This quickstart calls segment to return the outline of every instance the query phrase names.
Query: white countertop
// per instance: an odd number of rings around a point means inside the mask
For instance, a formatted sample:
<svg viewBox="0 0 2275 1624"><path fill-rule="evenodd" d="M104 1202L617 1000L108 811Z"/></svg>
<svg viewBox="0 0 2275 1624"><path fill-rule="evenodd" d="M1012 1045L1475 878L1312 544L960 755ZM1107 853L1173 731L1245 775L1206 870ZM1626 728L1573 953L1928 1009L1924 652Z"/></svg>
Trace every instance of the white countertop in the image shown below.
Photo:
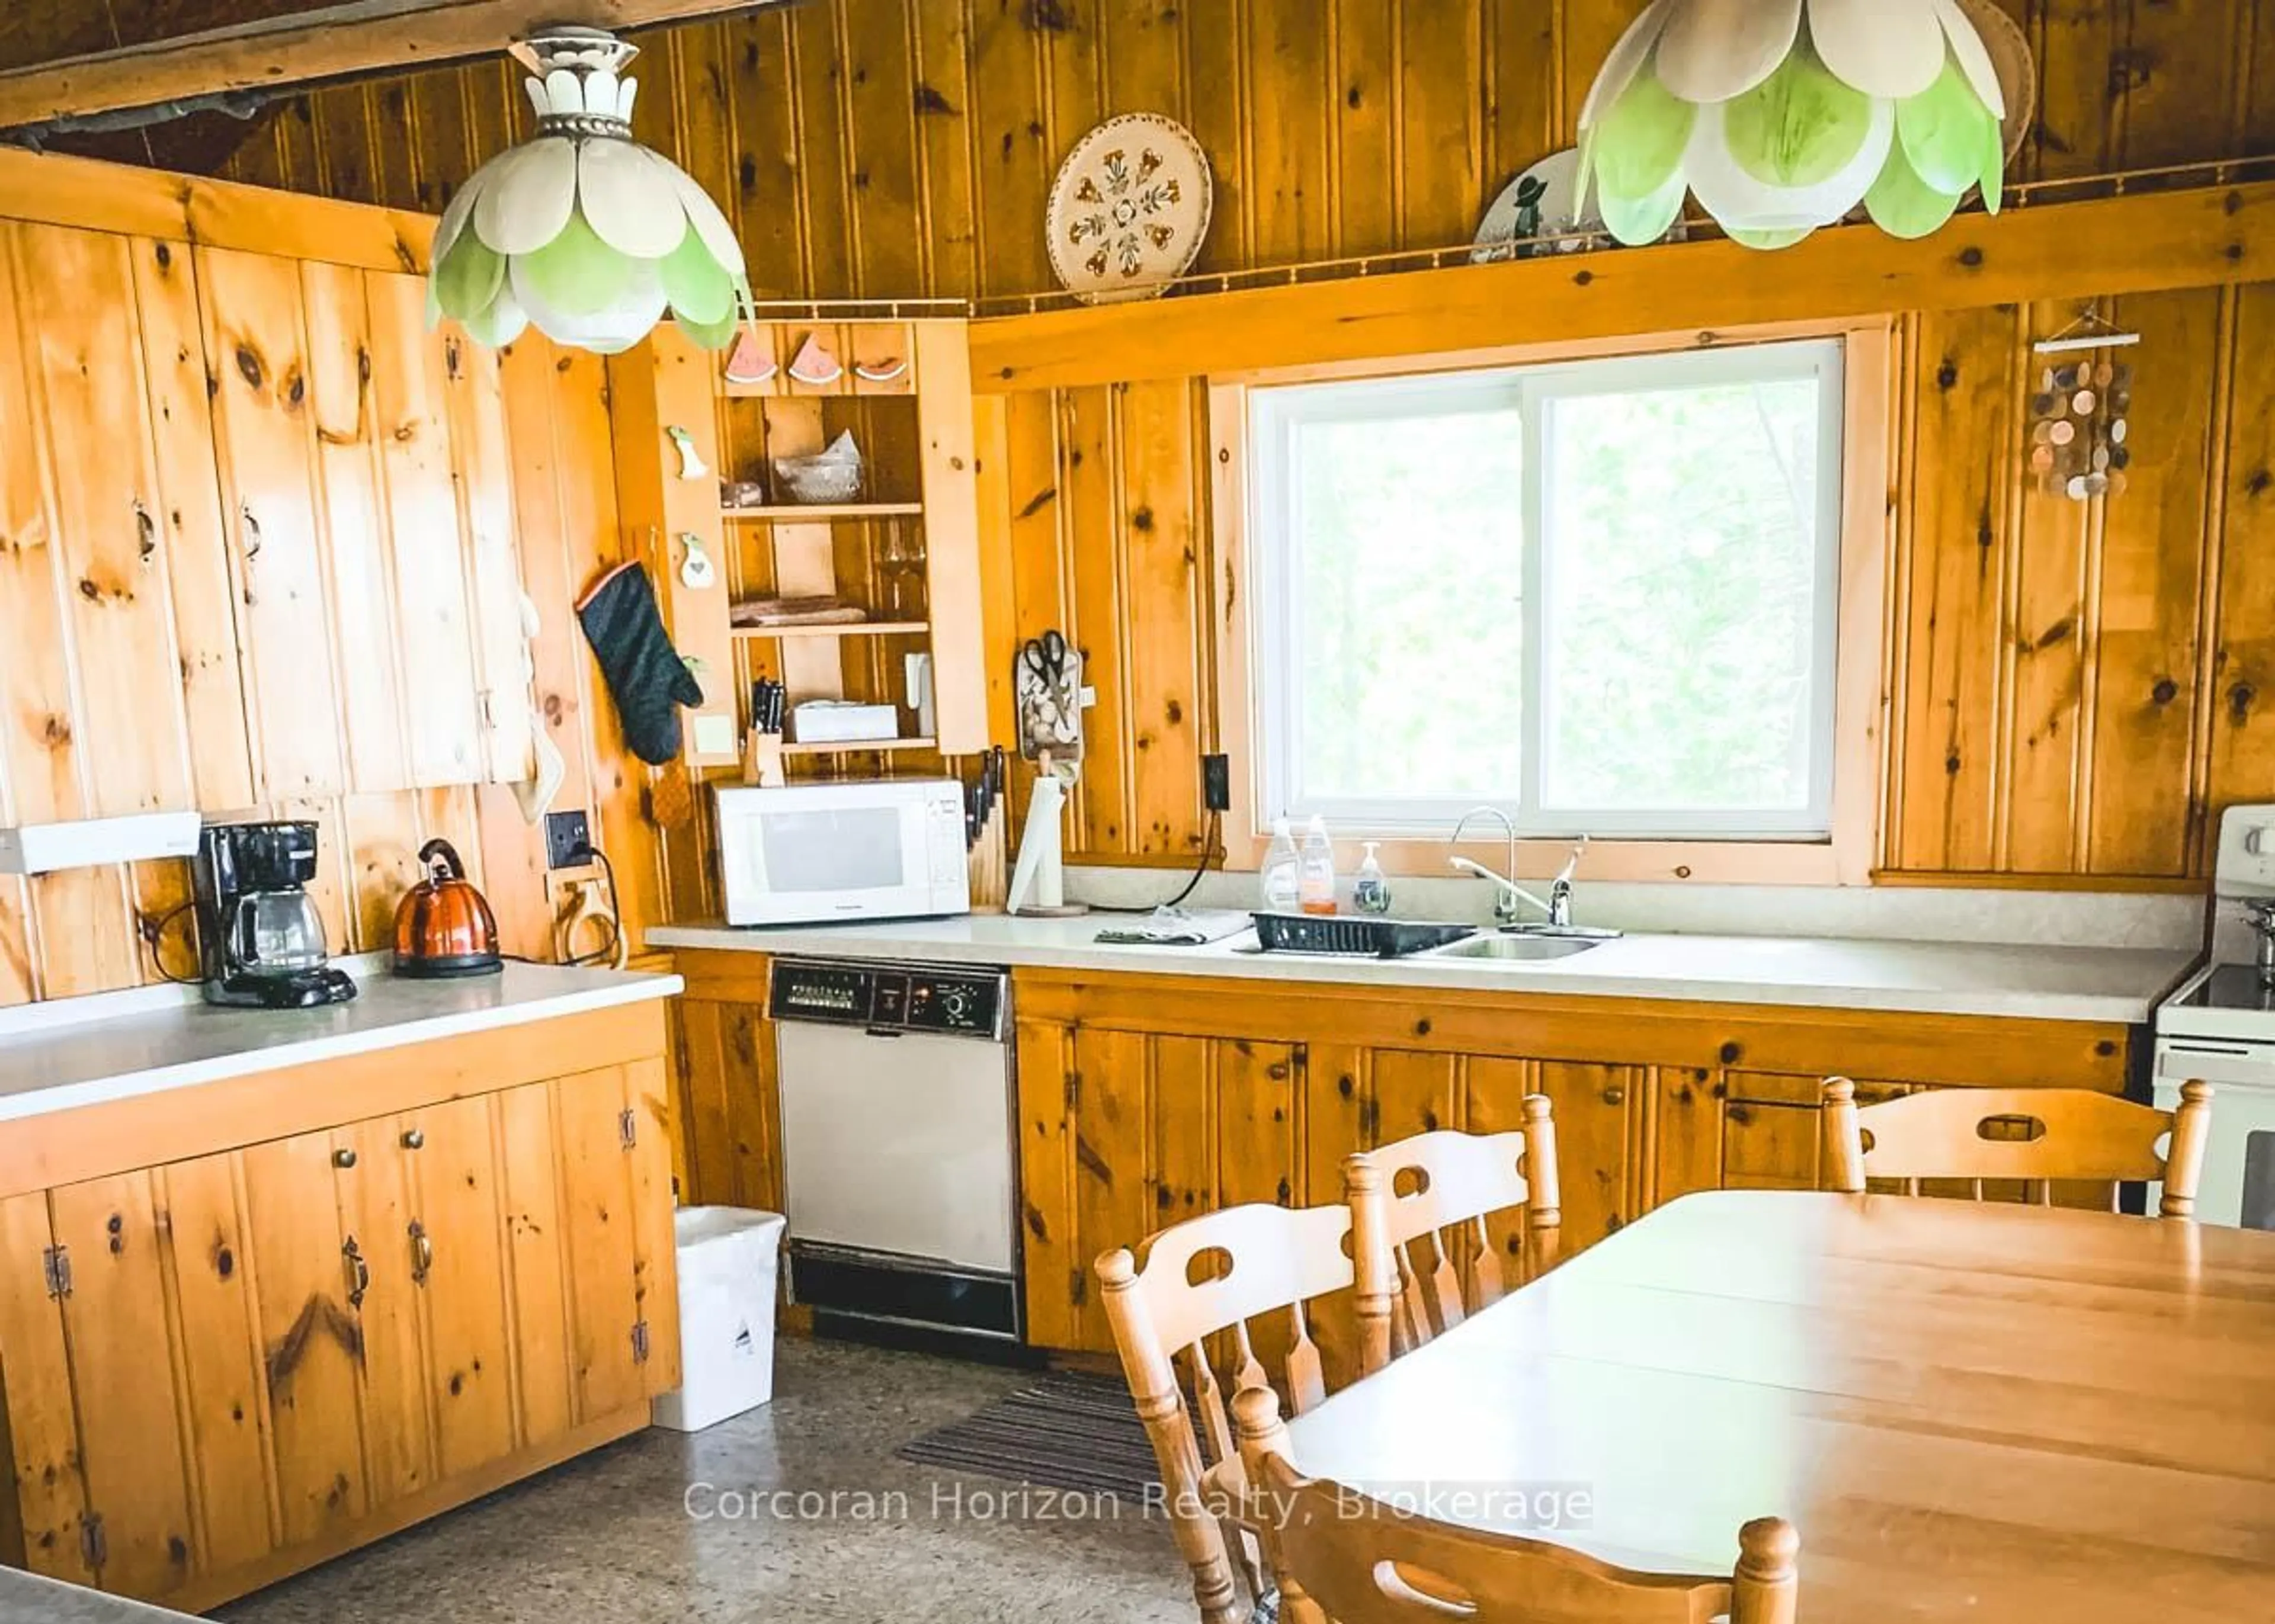
<svg viewBox="0 0 2275 1624"><path fill-rule="evenodd" d="M1833 939L1634 934L1557 962L1511 963L1425 956L1391 961L1256 954L1252 934L1202 947L1107 946L1093 940L1103 925L1133 922L1110 914L1049 920L979 916L883 925L732 929L717 925L654 927L645 937L652 948L735 950L791 956L899 960L1335 984L1629 998L2139 1023L2193 966L2195 955L2166 949L1946 944Z"/></svg>
<svg viewBox="0 0 2275 1624"><path fill-rule="evenodd" d="M679 977L509 963L497 976L448 980L404 980L381 971L359 976L359 996L350 1002L296 1012L209 1007L181 989L165 987L32 1006L0 1013L0 1122L264 1071L295 1067L671 995L683 988Z"/></svg>

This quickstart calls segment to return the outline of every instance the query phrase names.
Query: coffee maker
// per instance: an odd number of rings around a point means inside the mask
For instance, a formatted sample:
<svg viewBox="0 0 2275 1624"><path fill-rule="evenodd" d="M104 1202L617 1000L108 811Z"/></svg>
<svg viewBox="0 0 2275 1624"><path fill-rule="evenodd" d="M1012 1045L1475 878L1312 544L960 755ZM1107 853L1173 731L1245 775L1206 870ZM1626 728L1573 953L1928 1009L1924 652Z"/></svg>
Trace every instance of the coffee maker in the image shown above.
<svg viewBox="0 0 2275 1624"><path fill-rule="evenodd" d="M353 978L328 964L325 926L305 886L316 873L317 827L312 821L208 825L201 833L193 871L205 998L212 1005L292 1009L346 1001L358 993Z"/></svg>

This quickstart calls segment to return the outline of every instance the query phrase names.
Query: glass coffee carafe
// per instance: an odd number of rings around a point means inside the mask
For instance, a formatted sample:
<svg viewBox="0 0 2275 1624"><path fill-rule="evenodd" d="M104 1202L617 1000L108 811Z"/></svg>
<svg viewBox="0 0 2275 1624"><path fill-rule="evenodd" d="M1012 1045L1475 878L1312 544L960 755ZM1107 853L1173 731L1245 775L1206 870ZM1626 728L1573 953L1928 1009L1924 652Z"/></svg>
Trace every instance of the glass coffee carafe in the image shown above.
<svg viewBox="0 0 2275 1624"><path fill-rule="evenodd" d="M232 956L243 973L258 976L284 976L321 969L327 962L327 933L313 897L303 889L253 892L238 898L230 929Z"/></svg>

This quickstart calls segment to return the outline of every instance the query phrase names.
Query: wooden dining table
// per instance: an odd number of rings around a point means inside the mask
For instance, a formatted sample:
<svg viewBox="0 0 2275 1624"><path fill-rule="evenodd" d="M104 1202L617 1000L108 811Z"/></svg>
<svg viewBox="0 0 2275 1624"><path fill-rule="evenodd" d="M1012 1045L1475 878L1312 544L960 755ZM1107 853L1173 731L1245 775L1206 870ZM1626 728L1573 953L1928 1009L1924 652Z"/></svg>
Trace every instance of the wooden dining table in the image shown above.
<svg viewBox="0 0 2275 1624"><path fill-rule="evenodd" d="M1743 1521L1780 1514L1799 1530L1801 1624L1979 1620L1990 1624L2262 1624L2275 1620L2275 1234L2094 1212L1903 1197L1717 1191L1674 1201L1291 1423L1296 1467L1455 1523L1529 1534L1636 1569L1728 1574Z"/></svg>

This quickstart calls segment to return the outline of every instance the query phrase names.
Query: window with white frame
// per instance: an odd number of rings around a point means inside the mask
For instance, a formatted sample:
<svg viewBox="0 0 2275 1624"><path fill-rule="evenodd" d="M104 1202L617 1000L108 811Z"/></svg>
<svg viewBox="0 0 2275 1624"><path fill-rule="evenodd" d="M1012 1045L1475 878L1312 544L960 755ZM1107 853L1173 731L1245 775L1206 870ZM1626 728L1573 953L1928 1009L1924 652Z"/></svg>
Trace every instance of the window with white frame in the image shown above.
<svg viewBox="0 0 2275 1624"><path fill-rule="evenodd" d="M1252 389L1251 551L1264 812L1325 816L1345 829L1394 834L1446 828L1473 805L1498 805L1528 835L1731 840L1823 841L1831 830L1843 407L1841 343L1813 341L1423 376Z"/></svg>

